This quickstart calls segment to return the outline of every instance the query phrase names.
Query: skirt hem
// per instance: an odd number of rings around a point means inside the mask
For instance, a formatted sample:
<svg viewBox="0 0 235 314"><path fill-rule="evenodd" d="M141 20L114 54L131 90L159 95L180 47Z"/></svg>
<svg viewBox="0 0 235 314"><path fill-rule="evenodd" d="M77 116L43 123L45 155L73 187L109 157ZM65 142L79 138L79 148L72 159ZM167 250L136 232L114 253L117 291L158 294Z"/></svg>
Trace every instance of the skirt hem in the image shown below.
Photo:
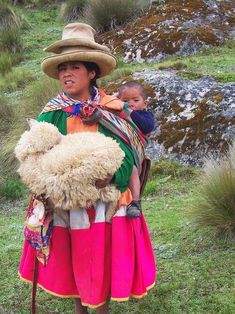
<svg viewBox="0 0 235 314"><path fill-rule="evenodd" d="M155 285L155 281L154 283L147 287L146 288L147 291L145 293L138 295L134 294L130 294L128 297L124 298L117 298L112 297L108 298L104 301L96 305L92 304L85 303L81 301L81 303L82 305L90 308L93 309L97 308L105 304L109 299L116 302L123 302L128 301L131 297L136 299L140 299L146 296L149 290L153 288ZM38 283L37 285L46 292L54 296L62 298L80 298L80 296L78 295L64 295L58 294L54 292L49 290L42 285ZM32 283L32 281L25 278L23 278L19 271L18 274L21 280L25 282L33 284Z"/></svg>

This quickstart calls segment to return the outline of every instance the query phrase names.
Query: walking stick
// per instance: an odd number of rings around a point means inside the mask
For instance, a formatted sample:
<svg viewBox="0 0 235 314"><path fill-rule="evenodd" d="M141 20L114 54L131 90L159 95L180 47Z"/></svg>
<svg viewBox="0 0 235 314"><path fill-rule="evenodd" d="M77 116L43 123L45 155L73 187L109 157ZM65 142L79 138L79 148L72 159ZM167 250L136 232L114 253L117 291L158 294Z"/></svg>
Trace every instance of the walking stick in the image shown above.
<svg viewBox="0 0 235 314"><path fill-rule="evenodd" d="M31 314L35 314L36 312L36 292L37 288L38 272L38 260L36 255L35 254L34 269L34 273L33 280L32 291L31 308Z"/></svg>
<svg viewBox="0 0 235 314"><path fill-rule="evenodd" d="M146 157L143 161L142 164L142 170L140 176L140 186L141 186L140 190L140 194L142 197L148 178L151 165L151 161L150 159Z"/></svg>

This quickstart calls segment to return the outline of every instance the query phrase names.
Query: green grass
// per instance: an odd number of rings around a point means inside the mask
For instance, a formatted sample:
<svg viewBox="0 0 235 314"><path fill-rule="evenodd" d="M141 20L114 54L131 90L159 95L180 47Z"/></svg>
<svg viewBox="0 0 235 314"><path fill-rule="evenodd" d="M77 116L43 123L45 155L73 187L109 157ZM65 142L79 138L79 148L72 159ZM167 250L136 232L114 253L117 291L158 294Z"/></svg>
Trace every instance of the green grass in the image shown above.
<svg viewBox="0 0 235 314"><path fill-rule="evenodd" d="M186 66L194 73L198 73L202 75L210 75L220 82L235 82L235 70L234 66L235 62L235 41L229 41L222 47L214 48L205 50L205 51L198 54L196 56L188 57L185 61Z"/></svg>
<svg viewBox="0 0 235 314"><path fill-rule="evenodd" d="M191 217L192 204L198 201L197 189L200 181L197 173L186 177L180 176L174 176L171 171L172 177L165 181L165 174L159 174L155 175L156 188L152 195L148 195L143 199L144 211L149 226L157 261L157 283L155 288L149 292L148 296L138 301L134 300L122 303L111 302L111 314L129 313L138 314L173 313L178 314L185 313L206 314L211 313L231 314L235 312L234 293L234 280L233 275L235 271L234 258L235 248L234 243L218 238L208 229L200 229L193 224ZM29 285L20 281L17 276L17 270L23 239L23 228L27 198L16 202L10 201L0 204L0 226L1 230L0 239L0 266L1 270L0 277L1 284L0 299L0 313L29 313L30 299L31 290ZM73 300L65 300L50 296L39 288L37 297L38 313L72 313Z"/></svg>

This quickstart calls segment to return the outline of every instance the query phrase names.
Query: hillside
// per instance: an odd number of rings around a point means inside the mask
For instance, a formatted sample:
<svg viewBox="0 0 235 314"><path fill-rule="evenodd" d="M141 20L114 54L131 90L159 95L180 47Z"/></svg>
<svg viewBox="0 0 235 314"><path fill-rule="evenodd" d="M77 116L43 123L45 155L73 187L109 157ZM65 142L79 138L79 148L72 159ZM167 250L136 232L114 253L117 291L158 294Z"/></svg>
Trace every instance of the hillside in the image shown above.
<svg viewBox="0 0 235 314"><path fill-rule="evenodd" d="M174 55L161 62L137 63L135 59L132 63L124 63L120 56L118 69L108 76L100 81L100 86L105 88L110 93L115 92L120 83L126 80L135 79L145 82L157 122L152 144L153 150L150 146L150 154L154 160L160 155L173 157L187 163L200 165L202 156L207 152L219 149L218 153L225 153L233 136L234 112L233 108L234 98L234 68L234 43L230 40L220 47L211 48L187 57ZM9 73L0 79L0 98L2 103L7 105L11 112L5 113L5 117L14 116L14 124L5 119L1 122L5 131L0 134L0 143L4 148L0 153L1 167L0 172L2 177L5 172L10 173L15 169L16 165L12 152L17 139L26 127L25 117L36 117L44 105L58 90L56 82L45 78L40 69L40 61L47 55L42 49L61 36L61 31L64 24L59 20L59 3L42 7L27 7L27 11L21 7L31 27L23 30L24 60ZM223 30L223 40L216 42L216 46L222 43L231 35L232 15L231 1L219 2L219 9L211 5L214 1L207 5L207 11L198 8L201 2L185 1L181 9L172 8L172 1L163 6L153 5L149 13L126 26L125 36L129 36L129 30L136 31L139 27L143 30L144 21L151 21L157 32L159 25L159 14L164 17L164 21L168 21L171 14L180 24L200 18L200 28L208 19L208 15L211 16L211 27L218 27L218 23L214 24L216 19L212 19L211 12L217 12L218 18L226 20ZM204 124L204 120L210 119L211 112L223 112L224 103L229 113L226 117L220 116L208 124ZM124 41L123 35L114 36L111 31L98 38L105 38L109 42L116 39ZM153 43L157 49L163 48L160 53L164 54L164 47L156 43L150 38L149 43ZM167 88L171 84L175 85L179 84L175 91ZM192 111L185 120L184 110ZM193 31L189 28L183 32L188 35ZM164 42L175 43L171 39L164 38ZM210 78L203 78L207 74L215 80L213 84ZM175 27L168 27L166 29L175 32ZM141 36L147 40L145 27L144 32ZM201 86L201 92L197 92L198 87ZM200 49L209 45L203 44ZM157 19L149 19L149 15ZM222 122L221 128L216 127ZM190 9L191 14L185 14ZM174 133L173 138L168 134ZM183 13L180 20L179 13ZM153 36L154 40L160 36ZM181 141L185 138L184 145ZM117 42L118 47L122 46ZM189 145L190 149L186 150Z"/></svg>
<svg viewBox="0 0 235 314"><path fill-rule="evenodd" d="M157 263L157 284L145 299L119 303L111 303L111 314L129 313L134 314L196 313L205 314L231 314L235 312L234 293L234 242L217 236L214 228L196 226L193 214L193 209L200 199L201 171L195 166L201 166L203 157L207 154L213 152L220 156L226 152L235 135L235 46L233 37L234 16L233 1L227 0L218 1L210 0L154 1L150 10L114 31L110 31L98 36L99 40L106 43L115 50L118 61L118 68L108 76L99 80L99 85L109 93L114 93L124 81L135 80L144 84L149 98L149 106L156 118L156 125L148 151L152 159L158 160L152 164L151 174L143 198L143 208L150 231ZM30 303L31 287L18 279L17 270L21 252L25 214L28 202L28 191L20 182L16 174L17 164L13 154L14 145L26 127L25 117L36 117L48 99L54 96L59 89L58 82L46 78L40 68L41 59L47 55L42 49L54 41L60 39L64 24L59 17L61 1L45 1L43 5L18 6L29 22L29 27L22 30L23 60L12 68L12 72L0 77L0 224L1 231L0 242L0 314L29 313ZM37 299L38 313L44 314L65 313L72 313L73 304L72 300L59 299L38 289Z"/></svg>

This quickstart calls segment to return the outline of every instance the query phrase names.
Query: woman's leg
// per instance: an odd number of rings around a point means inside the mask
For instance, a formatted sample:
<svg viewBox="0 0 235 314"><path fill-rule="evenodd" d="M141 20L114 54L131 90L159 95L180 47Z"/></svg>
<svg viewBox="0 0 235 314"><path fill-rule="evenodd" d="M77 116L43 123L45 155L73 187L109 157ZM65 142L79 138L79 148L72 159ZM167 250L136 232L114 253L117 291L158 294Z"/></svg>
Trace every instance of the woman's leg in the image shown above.
<svg viewBox="0 0 235 314"><path fill-rule="evenodd" d="M100 307L96 310L96 314L108 314L109 312L109 301L107 302L102 306Z"/></svg>
<svg viewBox="0 0 235 314"><path fill-rule="evenodd" d="M80 299L76 299L74 300L75 302L75 314L87 314L89 313L87 309L87 307L83 306L82 307L81 301Z"/></svg>

